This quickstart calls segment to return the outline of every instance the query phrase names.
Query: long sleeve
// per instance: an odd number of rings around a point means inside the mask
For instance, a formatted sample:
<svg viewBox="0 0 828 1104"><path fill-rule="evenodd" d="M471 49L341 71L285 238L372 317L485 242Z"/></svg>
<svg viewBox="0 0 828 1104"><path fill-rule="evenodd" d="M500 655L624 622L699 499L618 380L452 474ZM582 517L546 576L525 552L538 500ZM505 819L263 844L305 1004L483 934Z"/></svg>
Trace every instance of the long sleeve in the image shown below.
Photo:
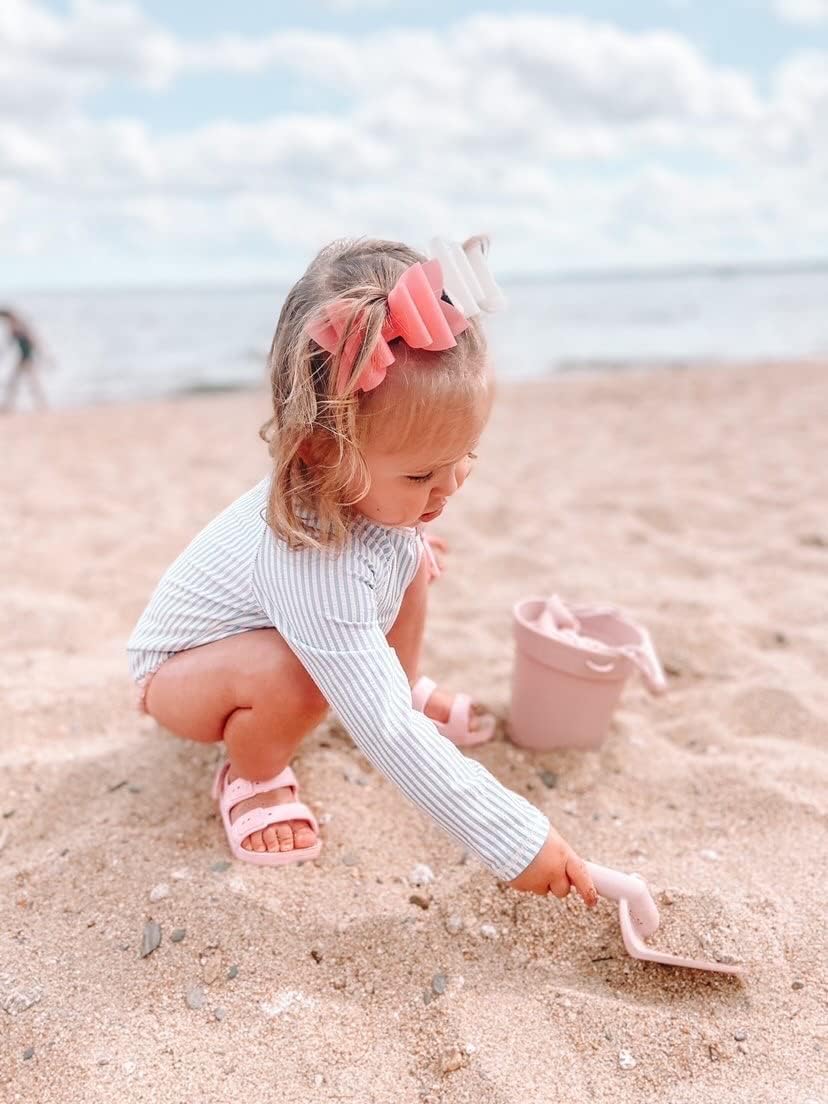
<svg viewBox="0 0 828 1104"><path fill-rule="evenodd" d="M550 824L544 814L520 796L504 787L479 763L464 756L425 716L412 708L409 683L393 649L387 643L378 614L378 592L384 584L381 559L358 542L338 555L310 550L289 551L267 531L250 576L253 595L313 679L361 752L412 801L502 880L512 880L529 865L545 841Z"/></svg>

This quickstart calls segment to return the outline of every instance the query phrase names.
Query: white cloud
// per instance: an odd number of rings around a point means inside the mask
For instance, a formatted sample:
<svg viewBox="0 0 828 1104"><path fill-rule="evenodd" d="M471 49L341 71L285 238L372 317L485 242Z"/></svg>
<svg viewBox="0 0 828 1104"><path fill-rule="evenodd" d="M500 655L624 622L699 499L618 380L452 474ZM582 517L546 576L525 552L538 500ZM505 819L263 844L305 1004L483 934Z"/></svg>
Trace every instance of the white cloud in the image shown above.
<svg viewBox="0 0 828 1104"><path fill-rule="evenodd" d="M666 32L632 33L587 19L534 15L473 17L441 31L399 30L353 36L297 30L262 36L229 35L184 42L147 18L135 4L77 0L62 18L23 0L4 0L0 9L0 168L0 202L15 203L15 221L0 221L0 259L70 247L153 251L177 242L183 256L214 257L220 274L223 256L272 243L286 262L331 237L369 231L424 242L434 229L459 235L486 229L499 238L499 257L506 268L693 259L738 247L747 256L828 251L828 227L817 211L828 188L828 57L803 51L777 69L768 94L762 94L746 73L712 63L681 35ZM136 119L93 120L85 110L85 99L117 78L159 90L183 74L233 72L255 74L277 67L331 91L332 110L277 115L254 122L216 119L169 136ZM708 167L688 175L669 167L671 156L692 157Z"/></svg>
<svg viewBox="0 0 828 1104"><path fill-rule="evenodd" d="M779 17L792 23L804 25L817 25L823 23L828 23L828 0L774 0L773 7Z"/></svg>

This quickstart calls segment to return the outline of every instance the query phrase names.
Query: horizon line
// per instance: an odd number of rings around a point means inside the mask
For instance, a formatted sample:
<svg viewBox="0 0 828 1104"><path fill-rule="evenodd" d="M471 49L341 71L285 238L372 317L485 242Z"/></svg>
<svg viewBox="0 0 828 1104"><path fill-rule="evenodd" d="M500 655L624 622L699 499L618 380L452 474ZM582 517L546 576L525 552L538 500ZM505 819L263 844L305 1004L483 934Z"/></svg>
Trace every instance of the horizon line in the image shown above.
<svg viewBox="0 0 828 1104"><path fill-rule="evenodd" d="M636 281L658 278L678 279L696 276L716 276L722 278L750 275L760 276L828 272L828 257L805 260L693 262L673 265L643 265L605 268L593 267L545 271L509 272L497 277L504 285L536 283ZM10 298L26 295L50 295L80 293L118 294L123 292L220 290L238 292L267 288L288 288L292 282L276 278L250 277L231 282L186 280L167 282L154 282L58 285L21 288L11 293ZM5 298L9 294L0 286L0 294Z"/></svg>

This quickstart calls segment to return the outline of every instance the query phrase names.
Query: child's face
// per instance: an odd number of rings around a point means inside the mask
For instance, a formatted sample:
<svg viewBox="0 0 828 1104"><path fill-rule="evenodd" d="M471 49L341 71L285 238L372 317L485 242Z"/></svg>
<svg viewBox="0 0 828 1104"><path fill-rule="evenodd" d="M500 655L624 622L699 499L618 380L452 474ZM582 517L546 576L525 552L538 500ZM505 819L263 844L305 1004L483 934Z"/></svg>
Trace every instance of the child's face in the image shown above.
<svg viewBox="0 0 828 1104"><path fill-rule="evenodd" d="M467 448L459 455L446 462L444 458L436 461L433 453L418 449L390 453L365 446L362 451L372 480L368 494L354 505L355 510L364 516L383 525L397 527L412 526L433 520L441 513L449 498L463 485L472 467L474 442L470 441Z"/></svg>

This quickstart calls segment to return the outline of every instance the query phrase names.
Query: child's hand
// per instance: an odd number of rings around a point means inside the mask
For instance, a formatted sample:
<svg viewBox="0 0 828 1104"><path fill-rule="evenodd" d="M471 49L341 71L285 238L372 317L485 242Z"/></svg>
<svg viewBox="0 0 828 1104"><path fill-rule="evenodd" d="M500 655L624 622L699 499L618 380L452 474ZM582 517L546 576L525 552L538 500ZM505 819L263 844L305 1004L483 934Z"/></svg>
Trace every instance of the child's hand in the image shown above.
<svg viewBox="0 0 828 1104"><path fill-rule="evenodd" d="M566 898L573 885L589 908L597 904L598 895L584 861L577 856L571 847L554 829L550 829L545 843L533 861L518 877L509 883L513 889L545 895L551 893L560 898Z"/></svg>

